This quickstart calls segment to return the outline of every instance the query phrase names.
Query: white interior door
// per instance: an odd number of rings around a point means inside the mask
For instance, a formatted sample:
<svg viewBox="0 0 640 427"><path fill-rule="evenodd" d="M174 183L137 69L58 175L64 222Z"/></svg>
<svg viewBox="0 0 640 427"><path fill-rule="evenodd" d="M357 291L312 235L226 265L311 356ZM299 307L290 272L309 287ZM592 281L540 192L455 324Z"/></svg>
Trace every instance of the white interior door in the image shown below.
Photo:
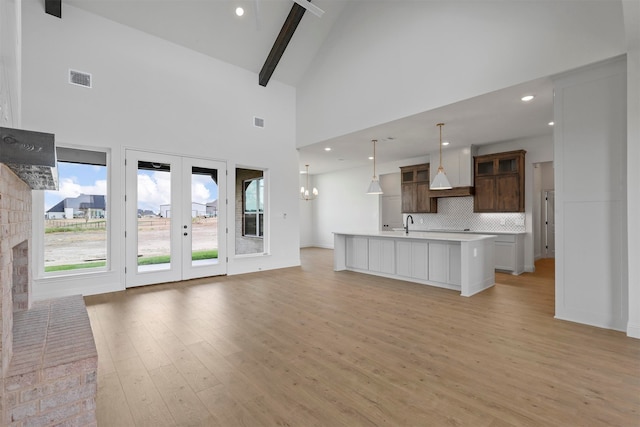
<svg viewBox="0 0 640 427"><path fill-rule="evenodd" d="M555 258L555 217L554 213L555 205L555 190L545 191L545 258Z"/></svg>
<svg viewBox="0 0 640 427"><path fill-rule="evenodd" d="M226 200L226 166L224 162L154 153L126 150L126 286L130 287L216 275L226 274L226 205L218 202Z"/></svg>

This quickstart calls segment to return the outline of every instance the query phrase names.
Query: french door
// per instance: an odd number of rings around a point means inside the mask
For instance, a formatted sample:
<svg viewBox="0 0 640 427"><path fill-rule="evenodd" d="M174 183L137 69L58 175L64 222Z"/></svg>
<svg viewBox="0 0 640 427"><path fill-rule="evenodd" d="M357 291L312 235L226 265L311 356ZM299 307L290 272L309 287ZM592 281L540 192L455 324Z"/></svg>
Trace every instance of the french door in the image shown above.
<svg viewBox="0 0 640 427"><path fill-rule="evenodd" d="M226 166L225 162L132 150L126 150L126 287L184 280L200 277L226 274L226 180Z"/></svg>

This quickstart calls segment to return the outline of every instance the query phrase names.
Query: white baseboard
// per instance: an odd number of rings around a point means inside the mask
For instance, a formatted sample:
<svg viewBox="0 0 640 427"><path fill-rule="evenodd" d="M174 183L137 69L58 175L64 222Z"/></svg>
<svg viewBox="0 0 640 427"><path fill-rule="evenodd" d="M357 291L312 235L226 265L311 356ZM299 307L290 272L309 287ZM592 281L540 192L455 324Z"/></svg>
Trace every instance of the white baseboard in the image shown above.
<svg viewBox="0 0 640 427"><path fill-rule="evenodd" d="M308 248L315 248L330 249L334 249L333 245L327 245L314 244L310 245L301 247L301 249Z"/></svg>
<svg viewBox="0 0 640 427"><path fill-rule="evenodd" d="M624 327L614 322L609 319L602 318L598 316L586 315L581 312L572 312L570 309L567 313L561 314L556 313L554 317L555 319L577 323L600 328L614 330L618 331L625 332Z"/></svg>
<svg viewBox="0 0 640 427"><path fill-rule="evenodd" d="M61 287L50 286L47 288L42 287L33 290L33 301L39 301L53 299L75 295L80 295L87 296L122 291L125 289L121 282L90 284L92 283L85 283L81 285L73 284L73 281L70 285Z"/></svg>
<svg viewBox="0 0 640 427"><path fill-rule="evenodd" d="M626 332L629 337L640 339L640 324L633 324L629 322L627 326L627 330Z"/></svg>

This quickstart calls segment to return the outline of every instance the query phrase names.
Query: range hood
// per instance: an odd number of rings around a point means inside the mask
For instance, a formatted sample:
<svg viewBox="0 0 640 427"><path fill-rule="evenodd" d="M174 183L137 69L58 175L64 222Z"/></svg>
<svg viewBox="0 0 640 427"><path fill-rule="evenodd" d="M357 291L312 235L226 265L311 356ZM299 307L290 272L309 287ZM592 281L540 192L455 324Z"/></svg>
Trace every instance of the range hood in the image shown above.
<svg viewBox="0 0 640 427"><path fill-rule="evenodd" d="M58 174L56 166L55 134L0 127L0 162L5 164L33 190L58 190Z"/></svg>
<svg viewBox="0 0 640 427"><path fill-rule="evenodd" d="M457 186L450 189L442 190L434 190L430 191L429 196L431 198L456 197L474 196L475 190L473 186Z"/></svg>
<svg viewBox="0 0 640 427"><path fill-rule="evenodd" d="M442 150L442 164L449 180L453 188L446 190L434 190L430 191L430 198L474 196L473 177L473 156L477 150L472 146L455 149ZM431 181L434 178L437 171L437 163L432 161L431 164ZM437 153L431 153L429 159L438 159Z"/></svg>

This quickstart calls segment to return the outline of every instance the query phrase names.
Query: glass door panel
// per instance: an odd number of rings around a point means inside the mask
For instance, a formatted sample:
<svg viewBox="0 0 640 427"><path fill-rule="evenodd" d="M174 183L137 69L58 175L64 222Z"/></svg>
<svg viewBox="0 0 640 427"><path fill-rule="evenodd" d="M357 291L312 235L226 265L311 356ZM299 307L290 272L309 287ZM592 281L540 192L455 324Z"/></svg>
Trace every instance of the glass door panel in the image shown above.
<svg viewBox="0 0 640 427"><path fill-rule="evenodd" d="M191 225L192 229L191 238L191 266L197 266L210 265L218 262L218 199L217 170L204 168L192 167L191 180Z"/></svg>
<svg viewBox="0 0 640 427"><path fill-rule="evenodd" d="M137 268L138 272L146 272L171 269L171 223L172 219L171 210L171 164L138 160L137 177Z"/></svg>
<svg viewBox="0 0 640 427"><path fill-rule="evenodd" d="M190 278L226 274L226 215L225 191L226 165L222 162L189 158L182 158L184 172L189 175L184 180L189 183L189 188L184 190L185 198L183 205L183 222L182 227L183 249L183 278Z"/></svg>

